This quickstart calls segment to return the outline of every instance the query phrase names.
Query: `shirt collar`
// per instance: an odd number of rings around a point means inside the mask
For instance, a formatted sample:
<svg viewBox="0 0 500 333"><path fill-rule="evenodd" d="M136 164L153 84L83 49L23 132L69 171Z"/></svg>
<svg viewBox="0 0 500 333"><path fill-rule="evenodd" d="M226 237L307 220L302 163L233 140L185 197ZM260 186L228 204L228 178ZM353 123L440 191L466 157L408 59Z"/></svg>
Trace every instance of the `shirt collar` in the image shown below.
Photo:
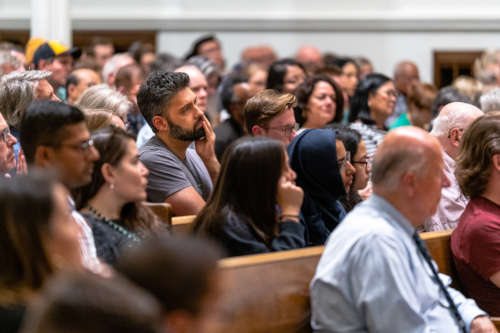
<svg viewBox="0 0 500 333"><path fill-rule="evenodd" d="M401 229L411 237L415 232L415 228L408 219L401 214L393 205L383 198L375 194L371 194L373 195L366 201L371 205L377 209L377 211L381 212L382 214L389 215L389 222L393 225Z"/></svg>

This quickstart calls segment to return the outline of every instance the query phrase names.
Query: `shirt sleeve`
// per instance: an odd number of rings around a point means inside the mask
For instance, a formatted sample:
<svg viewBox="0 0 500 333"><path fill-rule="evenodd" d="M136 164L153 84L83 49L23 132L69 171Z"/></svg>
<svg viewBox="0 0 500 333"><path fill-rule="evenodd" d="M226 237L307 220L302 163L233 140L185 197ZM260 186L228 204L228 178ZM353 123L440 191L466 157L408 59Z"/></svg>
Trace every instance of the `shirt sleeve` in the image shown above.
<svg viewBox="0 0 500 333"><path fill-rule="evenodd" d="M140 159L149 170L147 190L148 197L148 201L155 202L162 202L173 194L192 185L187 178L182 168L173 156L151 152L147 152L140 154Z"/></svg>

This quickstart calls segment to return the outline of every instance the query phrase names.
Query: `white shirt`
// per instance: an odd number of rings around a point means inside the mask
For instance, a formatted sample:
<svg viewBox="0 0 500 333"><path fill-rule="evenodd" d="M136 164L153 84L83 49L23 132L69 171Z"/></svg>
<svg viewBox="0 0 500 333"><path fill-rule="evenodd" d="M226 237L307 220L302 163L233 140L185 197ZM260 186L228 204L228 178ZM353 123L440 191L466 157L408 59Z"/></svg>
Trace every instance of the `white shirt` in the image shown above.
<svg viewBox="0 0 500 333"><path fill-rule="evenodd" d="M455 174L456 163L454 159L450 157L447 153L443 151L444 166L443 171L450 182L450 186L442 189L441 194L441 198L435 214L426 221L424 227L426 231L439 231L453 229L457 226L458 221L469 201L462 193L459 187Z"/></svg>

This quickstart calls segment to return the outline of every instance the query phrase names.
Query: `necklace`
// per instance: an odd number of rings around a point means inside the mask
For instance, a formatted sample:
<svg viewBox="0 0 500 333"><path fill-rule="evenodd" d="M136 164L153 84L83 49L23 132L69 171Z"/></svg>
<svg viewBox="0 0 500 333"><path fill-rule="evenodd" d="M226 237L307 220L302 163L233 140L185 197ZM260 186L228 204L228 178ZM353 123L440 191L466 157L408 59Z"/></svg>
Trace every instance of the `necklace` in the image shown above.
<svg viewBox="0 0 500 333"><path fill-rule="evenodd" d="M95 217L103 222L116 231L120 233L130 240L136 242L140 242L140 238L136 235L134 233L130 232L118 224L108 219L102 214L89 204L87 204L86 207Z"/></svg>

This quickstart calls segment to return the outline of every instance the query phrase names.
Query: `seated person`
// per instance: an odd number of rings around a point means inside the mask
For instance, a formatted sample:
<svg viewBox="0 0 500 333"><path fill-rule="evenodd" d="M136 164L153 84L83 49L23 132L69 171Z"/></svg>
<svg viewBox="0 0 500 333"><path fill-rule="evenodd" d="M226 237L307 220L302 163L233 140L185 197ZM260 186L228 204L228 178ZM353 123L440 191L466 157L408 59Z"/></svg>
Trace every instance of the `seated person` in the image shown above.
<svg viewBox="0 0 500 333"><path fill-rule="evenodd" d="M332 127L334 128L338 139L342 141L346 150L350 154L351 158L350 162L355 169L355 171L350 189L347 193L347 195L340 200L347 212L351 211L354 207L356 205L362 201L363 199L358 192L368 187L367 186L370 174L371 166L366 150L366 145L358 132L344 125ZM368 188L368 192L371 193L371 184Z"/></svg>
<svg viewBox="0 0 500 333"><path fill-rule="evenodd" d="M295 60L291 58L283 58L272 63L268 71L268 75L266 85L266 89L272 89L279 93L288 93L293 94L297 88L306 78L306 72L303 66Z"/></svg>
<svg viewBox="0 0 500 333"><path fill-rule="evenodd" d="M471 297L486 311L493 316L500 316L500 136L500 114L489 116L484 116L478 119L465 131L458 156L456 171L457 180L461 190L470 200L459 220L458 224L451 237L451 247L458 274L465 292Z"/></svg>
<svg viewBox="0 0 500 333"><path fill-rule="evenodd" d="M297 127L294 114L294 108L296 104L296 96L287 93L283 94L270 89L266 89L258 93L248 100L244 108L245 125L248 134L254 136L266 136L281 141L287 147L296 135Z"/></svg>
<svg viewBox="0 0 500 333"><path fill-rule="evenodd" d="M290 157L290 165L297 175L297 185L304 190L304 201L301 208L301 213L306 230L305 237L307 245L323 245L330 234L345 216L346 212L339 199L348 193L352 184L353 177L355 170L351 163L350 154L346 152L343 142L336 137L334 129L308 129L294 139L288 147L288 153Z"/></svg>
<svg viewBox="0 0 500 333"><path fill-rule="evenodd" d="M124 278L117 276L105 279L91 274L75 273L61 274L50 280L38 299L30 306L22 333L51 333L60 332L83 333L109 333L113 332L128 333L161 333L161 308L157 301L150 295L143 290L133 285Z"/></svg>
<svg viewBox="0 0 500 333"><path fill-rule="evenodd" d="M307 78L297 89L295 93L297 97L297 106L295 109L295 118L301 129L299 133L304 129L311 128L323 128L329 124L342 122L343 116L344 104L342 92L336 83L325 74L321 74Z"/></svg>
<svg viewBox="0 0 500 333"><path fill-rule="evenodd" d="M148 239L135 248L130 249L120 259L116 269L133 283L156 297L162 308L162 319L164 332L173 333L183 333L193 332L214 333L218 332L214 316L221 287L221 277L217 265L217 261L220 256L218 249L213 244L198 238L174 237L160 237Z"/></svg>
<svg viewBox="0 0 500 333"><path fill-rule="evenodd" d="M466 298L459 292L449 287L451 279L438 273L424 242L420 238L416 228L435 212L442 188L448 186L449 182L443 172L443 164L439 142L424 130L414 127L404 127L390 132L375 154L372 167L373 196L354 208L334 231L328 241L310 285L311 297L311 326L315 332L373 332L380 333L423 332L497 332L485 312L478 308L474 301Z"/></svg>
<svg viewBox="0 0 500 333"><path fill-rule="evenodd" d="M137 97L139 108L145 119L154 131L156 135L140 148L140 159L149 170L147 193L149 202L166 202L170 204L175 215L187 215L196 214L202 209L212 190L212 185L216 180L218 176L220 165L215 155L214 149L215 135L209 121L204 114L198 107L196 96L189 87L190 78L186 73L178 72L152 72L142 85ZM189 147L195 140L195 149Z"/></svg>
<svg viewBox="0 0 500 333"><path fill-rule="evenodd" d="M126 130L125 124L121 118L106 109L84 109L83 111L85 115L85 121L89 132L92 132L101 129L107 128L111 126L111 125L122 128L124 130Z"/></svg>
<svg viewBox="0 0 500 333"><path fill-rule="evenodd" d="M27 305L39 292L45 282L57 271L68 269L83 269L79 243L79 234L81 230L72 220L69 204L67 198L68 193L64 186L56 182L47 174L33 171L28 175L16 177L10 180L0 180L0 261L2 265L0 272L0 325L2 333L18 332Z"/></svg>
<svg viewBox="0 0 500 333"><path fill-rule="evenodd" d="M299 221L299 215L303 194L301 189L295 185L295 173L290 169L287 156L282 143L276 140L260 137L239 139L230 146L224 155L221 171L221 176L216 185L213 194L194 222L194 232L207 236L215 240L224 247L229 256L235 256L299 248L304 246L304 227Z"/></svg>
<svg viewBox="0 0 500 333"><path fill-rule="evenodd" d="M133 135L114 127L96 132L92 135L93 144L101 156L95 164L91 182L75 191L76 207L90 224L94 236L98 258L111 265L115 263L124 246L131 246L161 226L152 212L141 204L146 198L146 190L148 170L139 159Z"/></svg>
<svg viewBox="0 0 500 333"><path fill-rule="evenodd" d="M227 80L223 85L222 90L220 95L223 107L230 114L229 118L225 120L218 126L214 130L216 135L215 148L215 152L219 161L222 161L222 156L227 147L234 141L245 134L244 125L244 106L253 93L248 82L248 78L241 75L237 76L233 75L225 79Z"/></svg>

